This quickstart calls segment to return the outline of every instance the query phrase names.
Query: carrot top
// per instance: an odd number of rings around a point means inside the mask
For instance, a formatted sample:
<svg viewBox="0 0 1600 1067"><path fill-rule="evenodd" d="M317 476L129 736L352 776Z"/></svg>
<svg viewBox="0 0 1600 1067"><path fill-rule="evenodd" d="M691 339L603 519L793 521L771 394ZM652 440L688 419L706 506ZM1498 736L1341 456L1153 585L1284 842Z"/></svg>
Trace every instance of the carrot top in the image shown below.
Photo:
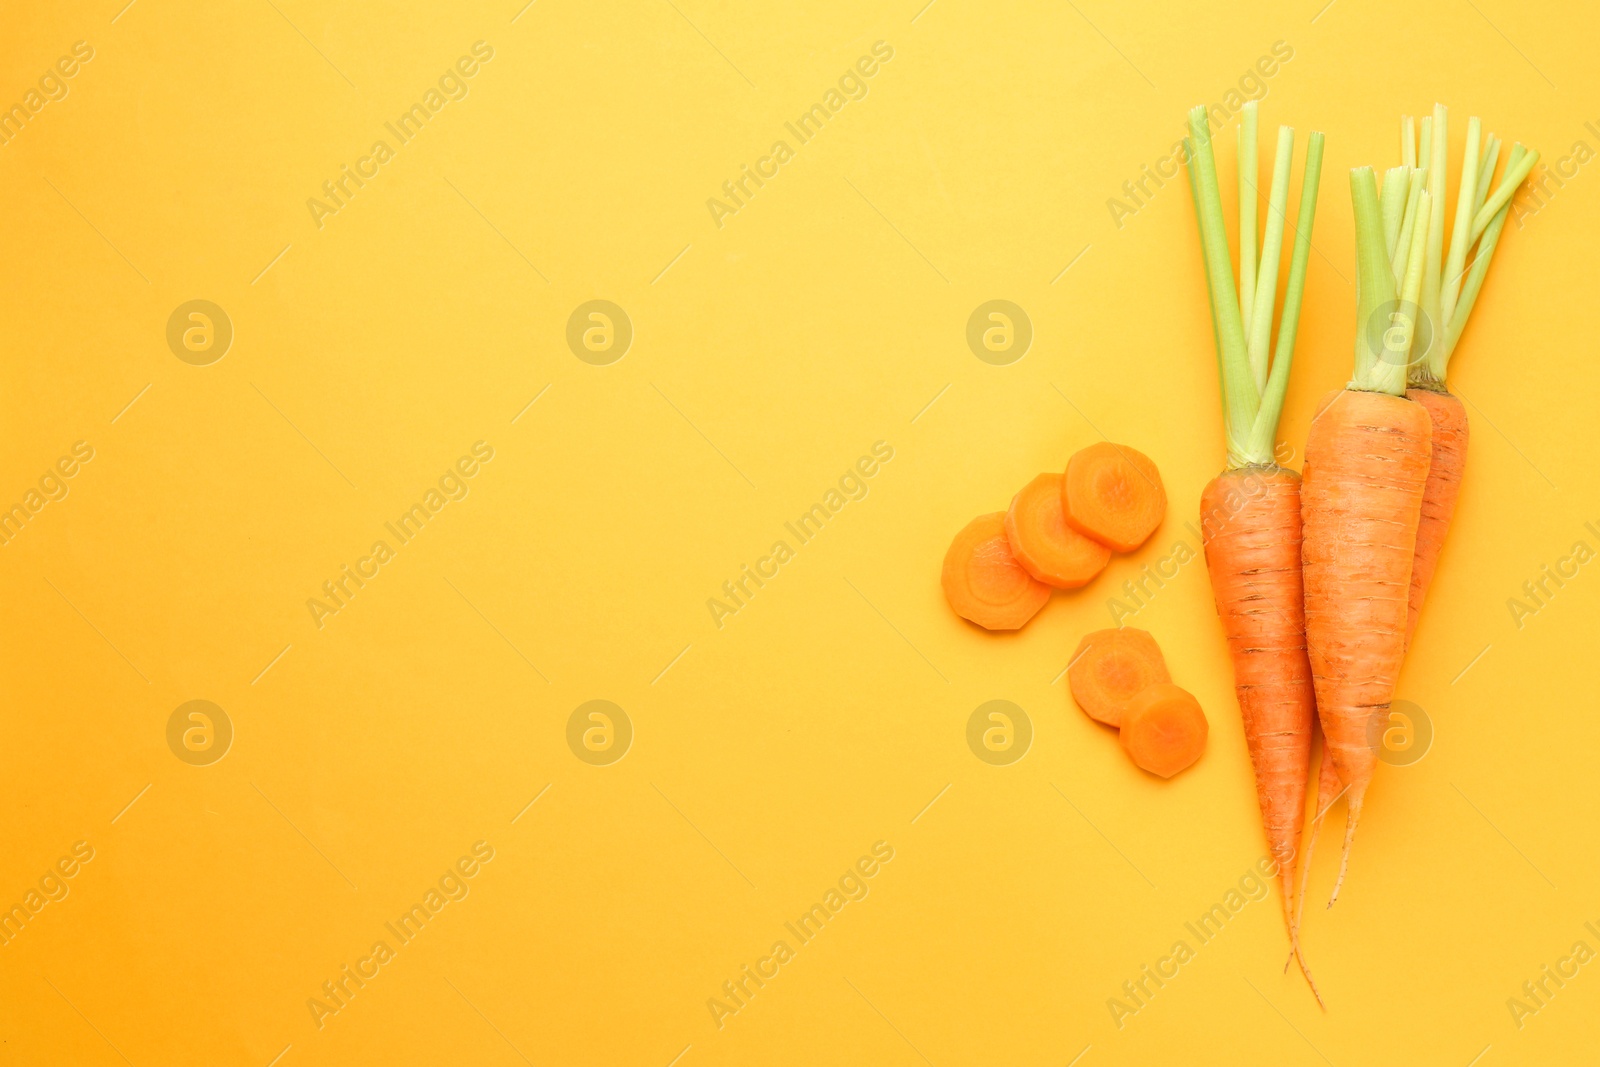
<svg viewBox="0 0 1600 1067"><path fill-rule="evenodd" d="M1240 267L1236 290L1224 221L1207 108L1198 106L1190 111L1186 154L1207 276L1224 407L1224 426L1230 467L1272 464L1276 431L1286 392L1304 287L1323 151L1323 134L1313 131L1309 138L1291 262L1274 352L1270 340L1286 216L1294 136L1292 128L1279 129L1266 224L1258 257L1255 241L1258 202L1256 154L1257 105L1253 100L1244 105L1239 139Z"/></svg>
<svg viewBox="0 0 1600 1067"><path fill-rule="evenodd" d="M1540 157L1517 143L1512 147L1499 184L1490 190L1502 143L1492 134L1483 139L1479 118L1469 118L1448 250L1444 247L1448 167L1447 108L1435 103L1432 115L1420 119L1420 151L1417 124L1410 115L1401 119L1402 164L1385 172L1381 201L1365 208L1381 215L1381 237L1362 228L1358 209L1358 254L1361 260L1384 258L1390 267L1392 309L1367 300L1366 275L1362 276L1360 333L1390 336L1383 362L1390 363L1403 350L1410 384L1435 387L1444 381L1448 366L1482 286L1517 189ZM1413 296L1409 285L1413 273L1420 285ZM1370 321L1366 313L1380 315L1380 321ZM1358 379L1362 357L1358 338ZM1380 375L1386 382L1393 372Z"/></svg>

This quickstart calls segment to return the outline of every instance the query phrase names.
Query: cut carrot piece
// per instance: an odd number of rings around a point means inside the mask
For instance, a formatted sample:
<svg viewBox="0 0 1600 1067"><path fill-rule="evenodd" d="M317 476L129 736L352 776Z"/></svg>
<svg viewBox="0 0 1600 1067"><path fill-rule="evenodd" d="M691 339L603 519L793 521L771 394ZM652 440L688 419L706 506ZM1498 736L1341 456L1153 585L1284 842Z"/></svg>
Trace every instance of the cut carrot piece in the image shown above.
<svg viewBox="0 0 1600 1067"><path fill-rule="evenodd" d="M941 579L947 600L958 615L989 630L1015 630L1026 624L1043 606L1050 596L1050 587L1032 577L1015 558L1006 536L1004 513L998 512L977 517L957 534L945 556Z"/></svg>
<svg viewBox="0 0 1600 1067"><path fill-rule="evenodd" d="M1121 730L1121 742L1134 763L1146 772L1169 778L1195 763L1204 751L1208 732L1208 723L1196 699L1186 691L1170 683L1159 683L1142 690L1128 705Z"/></svg>
<svg viewBox="0 0 1600 1067"><path fill-rule="evenodd" d="M1128 627L1097 631L1086 635L1078 647L1068 671L1069 685L1075 702L1091 718L1111 726L1122 726L1126 707L1133 697L1153 684L1170 682L1170 675L1159 648L1149 632Z"/></svg>
<svg viewBox="0 0 1600 1067"><path fill-rule="evenodd" d="M1166 496L1157 468L1146 456L1128 447L1103 442L1084 448L1070 458L1063 484L1063 499L1066 522L1077 531L1117 551L1129 553L1145 541L1161 523L1166 513Z"/></svg>
<svg viewBox="0 0 1600 1067"><path fill-rule="evenodd" d="M1066 524L1062 489L1064 475L1045 473L1035 478L1014 497L1005 519L1006 534L1016 557L1035 579L1057 588L1069 589L1081 587L1093 579L1108 563L1111 551L1100 543L1082 535Z"/></svg>

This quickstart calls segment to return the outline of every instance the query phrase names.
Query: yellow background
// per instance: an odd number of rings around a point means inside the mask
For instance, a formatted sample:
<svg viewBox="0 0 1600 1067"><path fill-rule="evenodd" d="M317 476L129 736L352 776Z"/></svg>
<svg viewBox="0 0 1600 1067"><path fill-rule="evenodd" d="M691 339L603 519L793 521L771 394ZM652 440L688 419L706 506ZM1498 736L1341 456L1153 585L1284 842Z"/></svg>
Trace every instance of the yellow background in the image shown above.
<svg viewBox="0 0 1600 1067"><path fill-rule="evenodd" d="M1469 115L1557 160L1600 118L1595 14L1579 3L1161 5L937 2L742 5L713 0L375 5L320 0L10 5L0 37L0 103L10 106L80 39L95 55L1 153L0 504L12 505L79 439L96 455L0 554L4 720L0 905L19 900L80 839L97 854L0 954L0 1061L19 1064L726 1064L1502 1063L1587 1063L1600 1032L1600 975L1591 964L1519 1031L1504 1003L1600 920L1592 669L1599 578L1590 564L1519 631L1505 603L1599 521L1592 316L1600 187L1592 162L1505 240L1450 380L1469 401L1473 438L1462 506L1399 694L1427 710L1437 737L1420 763L1380 768L1339 907L1323 910L1337 849L1319 850L1304 934L1329 1010L1282 968L1285 939L1275 901L1249 905L1120 1031L1105 1006L1264 852L1225 651L1201 562L1190 563L1137 618L1211 718L1210 748L1197 767L1166 784L1137 772L1056 680L1082 633L1108 625L1107 597L1178 542L1222 456L1211 334L1189 195L1174 181L1118 229L1105 202L1178 140L1185 107L1218 100L1278 40L1294 48L1262 102L1262 154L1282 121L1328 135L1297 367L1281 435L1299 453L1313 400L1347 377L1355 313L1348 166L1395 164L1397 115L1449 102L1456 153ZM1159 534L1014 636L985 636L950 615L936 577L950 535L1101 435L1142 449L1159 463L1172 505ZM719 1030L705 1004L880 839L896 850L869 888ZM321 1030L306 1004L480 839L495 860ZM895 457L740 613L715 627L705 604L880 439ZM305 604L480 439L496 457L321 630ZM495 58L321 230L305 205L480 39ZM881 39L895 56L737 215L716 227L705 203ZM971 309L999 297L1027 309L1033 348L1009 367L980 363L963 339ZM966 747L967 716L991 698L1026 708L1035 737L1021 762L991 767ZM220 763L186 766L166 745L168 716L192 698L221 705L237 734ZM568 314L595 297L623 306L636 334L623 360L593 367L567 349ZM168 315L197 297L224 307L236 337L219 363L191 367L166 347ZM636 732L621 762L591 767L566 745L568 715L591 698L617 702Z"/></svg>

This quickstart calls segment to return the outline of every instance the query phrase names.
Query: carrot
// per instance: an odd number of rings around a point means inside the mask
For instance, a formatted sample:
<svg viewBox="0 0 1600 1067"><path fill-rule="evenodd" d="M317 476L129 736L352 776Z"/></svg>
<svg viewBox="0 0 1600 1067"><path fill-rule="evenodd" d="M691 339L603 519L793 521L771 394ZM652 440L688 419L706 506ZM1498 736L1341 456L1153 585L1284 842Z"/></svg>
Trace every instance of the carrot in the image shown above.
<svg viewBox="0 0 1600 1067"><path fill-rule="evenodd" d="M1404 654L1413 555L1431 452L1431 429L1426 409L1402 397L1414 332L1405 320L1392 329L1367 329L1397 298L1373 170L1359 167L1350 173L1358 243L1358 324L1354 376L1348 386L1313 419L1308 435L1302 491L1304 581L1307 640L1321 726L1342 785L1349 793L1349 812L1340 869L1330 902L1336 900L1377 758L1368 728L1372 717L1387 714ZM1417 299L1426 247L1431 196L1424 190L1419 199L1399 306Z"/></svg>
<svg viewBox="0 0 1600 1067"><path fill-rule="evenodd" d="M1311 822L1311 829L1302 859L1302 873L1296 901L1295 922L1300 922L1305 892L1309 878L1316 841L1323 822L1329 811L1343 793L1337 770L1325 743L1321 755L1317 788L1313 799L1314 815Z"/></svg>
<svg viewBox="0 0 1600 1067"><path fill-rule="evenodd" d="M1436 103L1432 116L1421 119L1421 155L1415 140L1416 126L1409 115L1401 120L1402 165L1386 172L1382 207L1391 268L1399 284L1401 263L1408 258L1406 214L1424 183L1430 197L1419 304L1402 301L1394 314L1420 324L1430 343L1414 353L1408 367L1406 397L1425 407L1431 423L1433 449L1412 565L1406 643L1410 643L1451 522L1464 473L1469 424L1462 403L1445 387L1448 365L1483 284L1516 190L1538 160L1538 153L1513 145L1499 187L1489 192L1502 146L1492 133L1483 144L1479 119L1469 118L1448 255L1444 247L1444 223L1448 161L1447 108Z"/></svg>
<svg viewBox="0 0 1600 1067"><path fill-rule="evenodd" d="M1128 627L1091 632L1083 638L1068 668L1069 687L1074 700L1085 713L1097 721L1118 728L1123 722L1125 709L1130 700L1150 685L1170 682L1170 675L1159 647L1148 632Z"/></svg>
<svg viewBox="0 0 1600 1067"><path fill-rule="evenodd" d="M1166 682L1145 687L1129 702L1121 728L1120 741L1135 765L1146 771L1168 779L1196 762L1204 751L1208 732L1208 723L1196 699L1178 686Z"/></svg>
<svg viewBox="0 0 1600 1067"><path fill-rule="evenodd" d="M1006 536L1017 559L1034 578L1056 588L1069 589L1084 586L1108 564L1111 552L1105 546L1081 534L1066 524L1062 491L1063 475L1044 473L1032 480L1014 498L1005 518Z"/></svg>
<svg viewBox="0 0 1600 1067"><path fill-rule="evenodd" d="M958 615L989 630L1015 630L1026 624L1043 606L1050 596L1050 587L1032 577L1019 563L1011 550L1005 531L1004 513L997 512L977 517L956 535L944 558L941 581L948 602Z"/></svg>
<svg viewBox="0 0 1600 1067"><path fill-rule="evenodd" d="M1063 483L1063 500L1066 522L1076 531L1119 552L1132 552L1154 532L1166 514L1166 495L1155 464L1137 450L1104 441L1081 449L1070 458Z"/></svg>
<svg viewBox="0 0 1600 1067"><path fill-rule="evenodd" d="M1316 700L1307 653L1301 563L1301 478L1275 464L1273 445L1287 387L1309 254L1323 150L1323 135L1313 131L1309 140L1291 264L1275 353L1268 353L1293 149L1293 131L1280 127L1263 248L1258 262L1254 249L1256 103L1245 104L1240 140L1241 254L1239 298L1235 294L1207 114L1203 106L1190 112L1190 171L1210 293L1223 400L1228 467L1205 487L1201 499L1202 537L1217 608L1233 662L1235 686L1267 841L1278 868L1283 907L1291 948L1320 1004L1320 996L1300 948L1298 915L1293 908L1295 863L1303 819Z"/></svg>

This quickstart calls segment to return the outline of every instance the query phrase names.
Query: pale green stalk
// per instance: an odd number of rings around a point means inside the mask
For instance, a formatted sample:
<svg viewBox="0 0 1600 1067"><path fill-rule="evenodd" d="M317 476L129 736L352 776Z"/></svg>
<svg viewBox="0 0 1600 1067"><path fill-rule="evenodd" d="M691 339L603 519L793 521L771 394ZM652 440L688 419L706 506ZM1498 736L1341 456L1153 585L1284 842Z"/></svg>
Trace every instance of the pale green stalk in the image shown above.
<svg viewBox="0 0 1600 1067"><path fill-rule="evenodd" d="M1431 160L1431 150L1433 121L1431 116L1423 116L1420 121L1420 150L1418 154L1418 165L1426 168Z"/></svg>
<svg viewBox="0 0 1600 1067"><path fill-rule="evenodd" d="M1381 214L1374 172L1369 166L1351 170L1350 178L1356 228L1358 259L1358 314L1355 347L1355 372L1348 388L1401 395L1405 388L1405 367L1372 343L1374 335L1386 339L1389 331L1373 329L1375 321L1396 298L1396 286L1384 244Z"/></svg>
<svg viewBox="0 0 1600 1067"><path fill-rule="evenodd" d="M1460 295L1454 315L1445 328L1442 339L1428 359L1428 371L1434 380L1443 382L1446 376L1449 361L1460 338L1485 279L1510 209L1509 196L1487 225ZM1508 173L1512 173L1525 158L1523 145L1514 144L1507 162Z"/></svg>
<svg viewBox="0 0 1600 1067"><path fill-rule="evenodd" d="M1246 456L1253 462L1266 464L1272 461L1277 428L1288 384L1304 288L1317 200L1324 145L1324 134L1313 130L1309 136L1300 202L1296 220L1296 236L1270 377L1250 433Z"/></svg>
<svg viewBox="0 0 1600 1067"><path fill-rule="evenodd" d="M1218 349L1221 355L1226 412L1225 425L1230 466L1247 465L1245 438L1260 402L1249 366L1243 327L1230 259L1206 108L1200 104L1189 112L1190 140L1193 146L1195 192L1200 232L1211 289L1211 302Z"/></svg>
<svg viewBox="0 0 1600 1067"><path fill-rule="evenodd" d="M1426 233L1412 236L1409 254L1400 288L1400 303L1395 314L1401 334L1391 353L1391 358L1396 358L1402 367L1409 367L1414 340L1418 311L1417 302L1420 295L1424 265ZM1419 227L1429 226L1431 217L1431 196L1425 189L1421 194L1415 224ZM1386 335L1386 348L1389 348L1388 339Z"/></svg>
<svg viewBox="0 0 1600 1067"><path fill-rule="evenodd" d="M1469 242L1469 229L1473 219L1472 206L1476 201L1476 184L1481 162L1480 157L1481 126L1478 117L1470 117L1468 123L1467 136L1462 165L1461 183L1458 189L1457 209L1444 271L1441 299L1442 317L1435 326L1439 330L1451 319L1459 293L1461 275L1464 269Z"/></svg>
<svg viewBox="0 0 1600 1067"><path fill-rule="evenodd" d="M1197 220L1200 218L1201 210L1196 175L1195 153L1191 139L1185 138L1183 142L1185 152L1186 170ZM1223 387L1219 392L1222 408L1222 413L1225 427L1229 415L1226 386L1226 374L1221 346L1215 316L1212 317L1214 348L1216 352L1219 380ZM1214 302L1215 297L1209 262L1203 254L1202 259L1207 287L1208 302Z"/></svg>
<svg viewBox="0 0 1600 1067"><path fill-rule="evenodd" d="M1538 151L1530 151L1514 165L1508 160L1507 170L1500 184L1488 198L1472 221L1472 235L1474 239L1485 230L1490 220L1503 204L1508 203L1518 187L1531 171L1539 158Z"/></svg>
<svg viewBox="0 0 1600 1067"><path fill-rule="evenodd" d="M1253 318L1247 320L1248 332L1247 338L1250 367L1258 391L1265 389L1268 379L1269 351L1277 282L1283 238L1293 149L1293 129L1283 125L1279 129L1266 229L1263 239L1256 294L1253 304Z"/></svg>
<svg viewBox="0 0 1600 1067"><path fill-rule="evenodd" d="M1422 313L1427 316L1431 327L1436 332L1442 330L1445 321L1442 311L1442 268L1443 264L1448 143L1447 126L1447 108L1436 102L1431 127L1432 137L1428 181L1428 189L1432 202L1427 231L1426 255L1420 305Z"/></svg>
<svg viewBox="0 0 1600 1067"><path fill-rule="evenodd" d="M1256 236L1258 208L1258 136L1257 132L1258 102L1253 100L1245 103L1241 115L1241 125L1238 132L1239 238L1240 259L1239 284L1241 318L1246 327L1251 321L1257 274L1256 260L1257 256Z"/></svg>
<svg viewBox="0 0 1600 1067"><path fill-rule="evenodd" d="M1398 286L1403 277L1409 256L1410 248L1414 235L1417 212L1426 176L1426 170L1412 169L1409 174L1406 204L1398 241L1391 256L1391 267Z"/></svg>
<svg viewBox="0 0 1600 1067"><path fill-rule="evenodd" d="M1409 168L1415 169L1417 165L1416 132L1414 120L1411 115L1402 116L1401 125L1401 148L1402 164Z"/></svg>
<svg viewBox="0 0 1600 1067"><path fill-rule="evenodd" d="M1391 258L1395 255L1396 246L1399 239L1409 185L1408 169L1403 165L1386 170L1381 186L1380 201L1387 251Z"/></svg>
<svg viewBox="0 0 1600 1067"><path fill-rule="evenodd" d="M1500 140L1491 133L1488 139L1480 165L1476 187L1476 194L1472 208L1472 214L1475 220L1487 197L1498 160Z"/></svg>

